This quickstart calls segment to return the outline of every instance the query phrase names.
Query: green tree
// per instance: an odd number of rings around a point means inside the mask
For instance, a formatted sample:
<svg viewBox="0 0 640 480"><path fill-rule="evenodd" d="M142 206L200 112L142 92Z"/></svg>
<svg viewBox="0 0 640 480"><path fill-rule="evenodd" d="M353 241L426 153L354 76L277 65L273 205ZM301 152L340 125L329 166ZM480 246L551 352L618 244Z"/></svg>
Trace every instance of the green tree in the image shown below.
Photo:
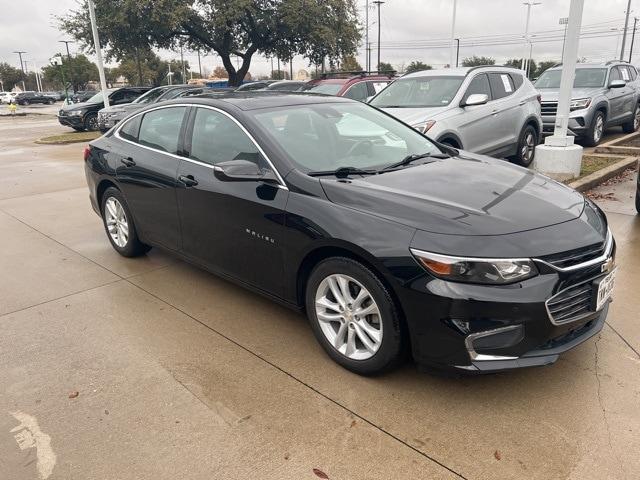
<svg viewBox="0 0 640 480"><path fill-rule="evenodd" d="M393 66L389 63L384 62L380 62L378 65L378 71L381 72L388 72L393 71L395 70Z"/></svg>
<svg viewBox="0 0 640 480"><path fill-rule="evenodd" d="M549 60L545 61L540 61L537 65L536 73L535 74L535 78L539 77L543 72L550 68L559 63L559 62L552 60Z"/></svg>
<svg viewBox="0 0 640 480"><path fill-rule="evenodd" d="M74 91L85 89L88 81L99 81L99 76L97 66L84 55L79 54L74 57L69 58L66 56L62 56L62 66L46 65L42 70L45 81L54 83L61 85L62 81L61 74L63 68L66 81L70 83Z"/></svg>
<svg viewBox="0 0 640 480"><path fill-rule="evenodd" d="M277 80L282 80L289 79L289 72L288 72L281 69L279 70L272 70L271 74L270 79Z"/></svg>
<svg viewBox="0 0 640 480"><path fill-rule="evenodd" d="M340 67L340 70L346 72L359 72L363 71L363 69L356 59L354 55L345 55L342 59Z"/></svg>
<svg viewBox="0 0 640 480"><path fill-rule="evenodd" d="M409 73L426 70L431 70L432 68L433 67L420 61L412 61L405 69L405 73Z"/></svg>
<svg viewBox="0 0 640 480"><path fill-rule="evenodd" d="M296 55L306 56L312 63L320 63L325 59L334 60L354 52L360 39L355 0L302 1L298 0L94 0L98 26L107 55L122 59L133 50L156 48L176 49L180 44L192 50L214 51L220 57L229 77L230 85L239 85L249 70L253 54L260 53L290 58ZM86 0L82 0L79 8L58 19L61 29L82 43L84 48L91 49L91 30L87 15ZM238 56L243 63L237 70L231 56Z"/></svg>
<svg viewBox="0 0 640 480"><path fill-rule="evenodd" d="M12 66L6 62L2 62L0 65L0 80L2 80L4 90L8 91L14 88L14 86L23 80L23 74L21 70Z"/></svg>
<svg viewBox="0 0 640 480"><path fill-rule="evenodd" d="M528 78L536 78L538 69L535 60L530 59L528 69ZM520 69L522 65L522 59L513 58L515 59L510 59L505 62L504 66Z"/></svg>
<svg viewBox="0 0 640 480"><path fill-rule="evenodd" d="M495 65L495 59L491 57L479 56L474 55L474 56L463 59L462 64L463 67L468 67L488 65Z"/></svg>

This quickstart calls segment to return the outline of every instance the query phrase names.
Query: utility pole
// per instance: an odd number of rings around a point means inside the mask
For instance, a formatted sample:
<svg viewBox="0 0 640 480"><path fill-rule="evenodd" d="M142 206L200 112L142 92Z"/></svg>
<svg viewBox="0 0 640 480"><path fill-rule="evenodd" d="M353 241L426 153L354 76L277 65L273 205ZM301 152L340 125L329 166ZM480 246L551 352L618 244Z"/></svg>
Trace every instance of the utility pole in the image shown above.
<svg viewBox="0 0 640 480"><path fill-rule="evenodd" d="M22 58L22 54L24 53L28 53L25 51L15 51L12 53L14 53L18 54L20 63L21 70L23 75L22 83L23 89L23 91L26 91L26 88L24 80L25 71L23 62Z"/></svg>
<svg viewBox="0 0 640 480"><path fill-rule="evenodd" d="M634 17L634 23L630 48L629 57L629 63L631 63L635 37L637 23L638 17Z"/></svg>
<svg viewBox="0 0 640 480"><path fill-rule="evenodd" d="M75 43L72 41L65 40L61 40L57 42L59 43L63 43L66 45L67 57L70 61L71 59L69 47L69 43Z"/></svg>
<svg viewBox="0 0 640 480"><path fill-rule="evenodd" d="M530 17L531 7L535 5L539 5L542 3L535 1L529 0L523 3L527 8L526 20L525 29L525 44L527 45L530 43L529 38L529 29ZM525 49L525 53L523 56L521 66L521 70L525 70L525 59L528 53Z"/></svg>
<svg viewBox="0 0 640 480"><path fill-rule="evenodd" d="M457 45L456 46L456 59L455 63L456 69L459 65L459 58L460 42L460 38L456 38L455 40Z"/></svg>
<svg viewBox="0 0 640 480"><path fill-rule="evenodd" d="M95 11L93 0L88 0L88 5L92 28L92 32L96 54L101 86L103 101L105 108L109 108L109 103L104 66L96 20Z"/></svg>
<svg viewBox="0 0 640 480"><path fill-rule="evenodd" d="M624 57L624 53L626 40L627 28L628 28L629 18L631 11L631 0L628 0L627 8L625 18L624 33L623 31L622 43L619 60L622 61Z"/></svg>
<svg viewBox="0 0 640 480"><path fill-rule="evenodd" d="M567 33L568 17L561 17L559 20L559 24L565 26L565 28L563 40L562 52L561 59L564 55L564 53L566 38Z"/></svg>
<svg viewBox="0 0 640 480"><path fill-rule="evenodd" d="M455 33L455 29L457 10L457 0L453 0L453 11L452 15L451 34L450 39L451 37L450 48L450 57L449 68L452 68L454 61L454 45Z"/></svg>
<svg viewBox="0 0 640 480"><path fill-rule="evenodd" d="M371 70L369 62L369 24L369 0L366 0L365 5L365 26L366 24L365 31L365 47L366 45L365 51L366 59L365 57L366 71L368 72Z"/></svg>
<svg viewBox="0 0 640 480"><path fill-rule="evenodd" d="M379 0L372 2L377 5L378 23L378 34L377 57L377 66L376 70L379 71L380 69L380 55L381 47L380 43L381 39L381 23L380 19L381 19L380 9L381 5L385 3L386 2Z"/></svg>
<svg viewBox="0 0 640 480"><path fill-rule="evenodd" d="M199 73L201 80L202 78L202 72L201 61L200 52L198 48L197 52L198 60Z"/></svg>

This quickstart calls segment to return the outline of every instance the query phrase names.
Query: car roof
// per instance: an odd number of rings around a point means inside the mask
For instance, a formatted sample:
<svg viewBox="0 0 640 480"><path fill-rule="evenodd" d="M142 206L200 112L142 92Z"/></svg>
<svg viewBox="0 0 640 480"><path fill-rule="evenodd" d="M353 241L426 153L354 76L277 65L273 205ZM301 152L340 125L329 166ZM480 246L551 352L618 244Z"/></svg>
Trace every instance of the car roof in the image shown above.
<svg viewBox="0 0 640 480"><path fill-rule="evenodd" d="M312 94L301 92L254 91L252 92L223 92L212 94L203 94L179 99L165 103L168 105L174 103L186 103L202 105L219 106L223 104L234 106L244 111L287 106L329 103L361 103L354 100L341 97Z"/></svg>
<svg viewBox="0 0 640 480"><path fill-rule="evenodd" d="M450 77L454 76L465 77L473 71L479 71L485 69L495 71L501 71L522 74L522 70L511 67L495 65L483 65L481 66L434 69L418 71L403 75L401 79L412 78L417 78L431 76L446 76Z"/></svg>
<svg viewBox="0 0 640 480"><path fill-rule="evenodd" d="M630 64L625 62L609 62L605 63L576 63L576 69L593 68L601 68L605 69L611 67L619 65L625 65L630 66ZM562 69L562 63L554 66L549 69L558 70Z"/></svg>

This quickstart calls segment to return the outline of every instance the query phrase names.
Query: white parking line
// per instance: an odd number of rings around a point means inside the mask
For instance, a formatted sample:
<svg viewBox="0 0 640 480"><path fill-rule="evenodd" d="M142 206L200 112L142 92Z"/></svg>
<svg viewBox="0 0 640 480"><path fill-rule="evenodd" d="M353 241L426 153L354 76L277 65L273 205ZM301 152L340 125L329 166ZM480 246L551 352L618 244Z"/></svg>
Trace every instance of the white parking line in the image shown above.
<svg viewBox="0 0 640 480"><path fill-rule="evenodd" d="M21 450L25 450L31 448L36 448L37 464L38 473L41 480L46 480L52 473L56 463L57 458L51 447L51 439L49 435L43 433L40 429L36 418L20 411L9 413L21 424L11 429L11 433L17 432L14 436L18 445Z"/></svg>

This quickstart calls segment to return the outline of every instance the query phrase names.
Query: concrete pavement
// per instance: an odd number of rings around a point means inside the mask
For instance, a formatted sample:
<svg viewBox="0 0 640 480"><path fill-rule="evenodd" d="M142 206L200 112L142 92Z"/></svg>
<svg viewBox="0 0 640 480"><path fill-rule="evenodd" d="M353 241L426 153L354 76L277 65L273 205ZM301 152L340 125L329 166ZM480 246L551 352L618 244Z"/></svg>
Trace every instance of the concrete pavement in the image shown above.
<svg viewBox="0 0 640 480"><path fill-rule="evenodd" d="M254 294L155 250L140 259L123 259L110 248L99 219L89 207L81 159L83 145L47 146L32 144L35 138L62 130L53 120L0 118L0 377L0 479L176 479L294 479L317 478L323 471L330 479L635 479L640 468L640 333L637 290L640 278L640 220L624 207L615 209L603 202L618 242L619 276L608 322L601 335L563 356L555 366L496 375L468 378L446 378L417 372L412 365L378 378L361 378L336 366L318 346L304 318Z"/></svg>

